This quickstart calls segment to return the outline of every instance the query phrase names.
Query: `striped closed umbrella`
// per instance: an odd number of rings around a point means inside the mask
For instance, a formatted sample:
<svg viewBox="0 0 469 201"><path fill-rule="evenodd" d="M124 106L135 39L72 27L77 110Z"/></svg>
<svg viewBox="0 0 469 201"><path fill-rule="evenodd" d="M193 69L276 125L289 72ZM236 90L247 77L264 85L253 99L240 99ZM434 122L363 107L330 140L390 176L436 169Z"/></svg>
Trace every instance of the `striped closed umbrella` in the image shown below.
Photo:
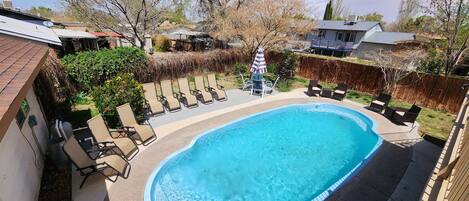
<svg viewBox="0 0 469 201"><path fill-rule="evenodd" d="M264 50L261 46L260 48L258 48L257 52L252 65L251 70L252 73L261 74L265 73L267 70L267 68L264 55Z"/></svg>

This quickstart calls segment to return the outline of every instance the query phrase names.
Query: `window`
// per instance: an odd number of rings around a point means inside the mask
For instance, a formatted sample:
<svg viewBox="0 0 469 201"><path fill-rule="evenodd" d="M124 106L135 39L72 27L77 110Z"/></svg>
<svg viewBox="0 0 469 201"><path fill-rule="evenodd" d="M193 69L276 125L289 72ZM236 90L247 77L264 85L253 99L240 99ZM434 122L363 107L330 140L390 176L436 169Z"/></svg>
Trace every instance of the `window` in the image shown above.
<svg viewBox="0 0 469 201"><path fill-rule="evenodd" d="M321 30L320 29L318 36L318 37L323 38L325 37L325 31Z"/></svg>
<svg viewBox="0 0 469 201"><path fill-rule="evenodd" d="M343 39L343 35L345 34L341 32L337 32L336 36L336 40L338 41L342 41Z"/></svg>
<svg viewBox="0 0 469 201"><path fill-rule="evenodd" d="M16 116L16 119L18 124L20 128L22 127L28 115L30 109L29 104L26 99L21 102L20 108Z"/></svg>
<svg viewBox="0 0 469 201"><path fill-rule="evenodd" d="M344 42L353 42L355 41L355 37L356 33L354 32L348 32L345 34L345 38Z"/></svg>

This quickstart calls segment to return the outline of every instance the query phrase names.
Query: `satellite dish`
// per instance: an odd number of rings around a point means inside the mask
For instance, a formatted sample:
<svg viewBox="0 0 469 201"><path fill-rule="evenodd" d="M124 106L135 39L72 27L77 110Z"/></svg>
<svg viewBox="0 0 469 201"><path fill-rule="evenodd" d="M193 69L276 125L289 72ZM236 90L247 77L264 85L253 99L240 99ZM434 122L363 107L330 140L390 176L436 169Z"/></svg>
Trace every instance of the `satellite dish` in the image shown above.
<svg viewBox="0 0 469 201"><path fill-rule="evenodd" d="M45 21L44 20L43 25L47 27L51 27L55 24L53 22L49 21Z"/></svg>

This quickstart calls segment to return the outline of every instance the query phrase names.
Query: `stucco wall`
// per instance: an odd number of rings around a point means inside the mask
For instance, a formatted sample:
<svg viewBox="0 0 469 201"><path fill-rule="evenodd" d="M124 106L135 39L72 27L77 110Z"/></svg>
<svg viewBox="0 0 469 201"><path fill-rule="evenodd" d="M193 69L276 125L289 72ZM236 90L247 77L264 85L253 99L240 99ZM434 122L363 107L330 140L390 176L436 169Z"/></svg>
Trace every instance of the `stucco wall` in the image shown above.
<svg viewBox="0 0 469 201"><path fill-rule="evenodd" d="M33 90L29 89L26 99L28 101L30 108L28 115L21 129L15 118L11 123L4 137L0 143L0 201L30 201L37 200L39 194L41 178L44 164L44 159L39 148L43 152L46 150L48 134L47 125L36 97ZM28 124L28 116L35 115L38 124L33 127L34 133ZM35 134L38 144L32 135Z"/></svg>

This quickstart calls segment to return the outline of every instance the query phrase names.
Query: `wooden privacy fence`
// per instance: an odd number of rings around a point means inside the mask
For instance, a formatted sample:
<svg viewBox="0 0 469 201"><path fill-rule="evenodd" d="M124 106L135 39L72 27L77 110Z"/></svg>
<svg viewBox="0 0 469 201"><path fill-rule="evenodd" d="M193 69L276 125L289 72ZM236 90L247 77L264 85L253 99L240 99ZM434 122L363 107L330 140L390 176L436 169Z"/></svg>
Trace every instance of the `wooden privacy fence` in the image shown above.
<svg viewBox="0 0 469 201"><path fill-rule="evenodd" d="M454 113L458 111L461 103L465 96L465 91L461 88L464 84L469 83L469 80L457 78L413 73L400 82L392 95L394 99L417 104L423 106L435 109L445 110ZM379 68L372 66L347 62L345 61L329 59L324 59L303 55L299 55L298 60L298 74L309 79L316 79L322 82L338 83L343 82L347 83L352 89L373 94L377 94L384 90L384 81L382 72ZM281 55L278 53L269 53L266 57L268 63L275 63L281 61Z"/></svg>

